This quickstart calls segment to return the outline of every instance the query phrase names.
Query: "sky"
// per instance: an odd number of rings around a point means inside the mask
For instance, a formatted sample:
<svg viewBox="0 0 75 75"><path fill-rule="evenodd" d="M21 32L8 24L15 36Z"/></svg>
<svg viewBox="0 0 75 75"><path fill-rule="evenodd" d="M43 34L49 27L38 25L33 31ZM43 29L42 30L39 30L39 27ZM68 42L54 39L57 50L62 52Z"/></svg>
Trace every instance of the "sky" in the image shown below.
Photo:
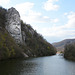
<svg viewBox="0 0 75 75"><path fill-rule="evenodd" d="M51 43L58 42L65 39L74 39L75 37L75 0L0 0L0 6L1 6L7 9L12 7L16 8L19 12L22 20L26 23L29 24L39 33L49 42Z"/></svg>

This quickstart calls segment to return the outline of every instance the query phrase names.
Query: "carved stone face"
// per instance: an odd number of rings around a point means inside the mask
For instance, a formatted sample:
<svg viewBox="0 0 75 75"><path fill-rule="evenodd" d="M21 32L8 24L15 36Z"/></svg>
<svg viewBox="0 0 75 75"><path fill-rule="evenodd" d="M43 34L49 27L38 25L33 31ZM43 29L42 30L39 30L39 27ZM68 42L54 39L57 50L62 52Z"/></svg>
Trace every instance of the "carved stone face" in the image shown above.
<svg viewBox="0 0 75 75"><path fill-rule="evenodd" d="M20 16L17 10L13 8L11 8L8 10L7 17L7 23L5 24L7 24L6 28L10 34L16 41L18 43L22 43L22 39L21 30L21 25Z"/></svg>
<svg viewBox="0 0 75 75"><path fill-rule="evenodd" d="M20 25L15 24L12 22L10 26L10 30L11 34L20 35L21 31L20 29Z"/></svg>
<svg viewBox="0 0 75 75"><path fill-rule="evenodd" d="M19 16L15 15L10 19L10 23L9 27L10 29L10 33L16 35L20 35L21 33L21 28L19 19L17 19L18 17Z"/></svg>

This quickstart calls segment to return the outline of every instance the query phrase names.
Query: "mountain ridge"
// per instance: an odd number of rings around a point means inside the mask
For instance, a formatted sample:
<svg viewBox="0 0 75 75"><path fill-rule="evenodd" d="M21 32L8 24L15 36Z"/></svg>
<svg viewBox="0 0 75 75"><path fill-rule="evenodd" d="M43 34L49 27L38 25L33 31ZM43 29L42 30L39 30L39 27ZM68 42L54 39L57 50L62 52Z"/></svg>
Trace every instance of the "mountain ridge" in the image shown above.
<svg viewBox="0 0 75 75"><path fill-rule="evenodd" d="M55 48L56 46L57 51L64 51L64 48L66 44L68 44L75 43L75 39L65 39L59 42L56 42L52 44Z"/></svg>

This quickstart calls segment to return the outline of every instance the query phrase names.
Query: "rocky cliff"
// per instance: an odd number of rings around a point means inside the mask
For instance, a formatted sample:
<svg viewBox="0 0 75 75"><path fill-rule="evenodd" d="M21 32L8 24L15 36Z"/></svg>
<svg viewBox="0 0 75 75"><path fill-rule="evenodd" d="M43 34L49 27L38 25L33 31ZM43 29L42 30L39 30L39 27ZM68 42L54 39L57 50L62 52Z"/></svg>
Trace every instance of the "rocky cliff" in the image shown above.
<svg viewBox="0 0 75 75"><path fill-rule="evenodd" d="M23 56L28 57L33 57L44 56L48 56L56 54L56 49L49 43L39 34L31 27L31 25L25 23L20 19L20 15L18 11L14 8L13 7L7 10L1 7L0 8L0 59L9 58L19 57Z"/></svg>
<svg viewBox="0 0 75 75"><path fill-rule="evenodd" d="M6 24L6 28L10 35L14 38L17 43L21 43L22 45L23 41L22 39L22 35L21 32L22 34L21 29L21 22L19 13L16 9L12 7L13 8L8 9L7 12L6 16L7 18Z"/></svg>

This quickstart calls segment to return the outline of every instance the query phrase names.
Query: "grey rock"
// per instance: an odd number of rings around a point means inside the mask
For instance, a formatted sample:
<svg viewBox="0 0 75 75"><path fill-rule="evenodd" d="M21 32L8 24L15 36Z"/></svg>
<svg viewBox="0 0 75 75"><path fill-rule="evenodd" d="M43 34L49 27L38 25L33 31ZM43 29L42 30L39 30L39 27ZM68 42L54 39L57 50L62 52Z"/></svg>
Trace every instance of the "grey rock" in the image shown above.
<svg viewBox="0 0 75 75"><path fill-rule="evenodd" d="M16 9L12 7L13 8L8 9L6 16L7 17L6 28L12 37L15 39L16 43L23 43L23 41L21 31L21 22L19 13Z"/></svg>
<svg viewBox="0 0 75 75"><path fill-rule="evenodd" d="M31 29L29 31L32 35L33 36L34 35L34 31L35 30Z"/></svg>

